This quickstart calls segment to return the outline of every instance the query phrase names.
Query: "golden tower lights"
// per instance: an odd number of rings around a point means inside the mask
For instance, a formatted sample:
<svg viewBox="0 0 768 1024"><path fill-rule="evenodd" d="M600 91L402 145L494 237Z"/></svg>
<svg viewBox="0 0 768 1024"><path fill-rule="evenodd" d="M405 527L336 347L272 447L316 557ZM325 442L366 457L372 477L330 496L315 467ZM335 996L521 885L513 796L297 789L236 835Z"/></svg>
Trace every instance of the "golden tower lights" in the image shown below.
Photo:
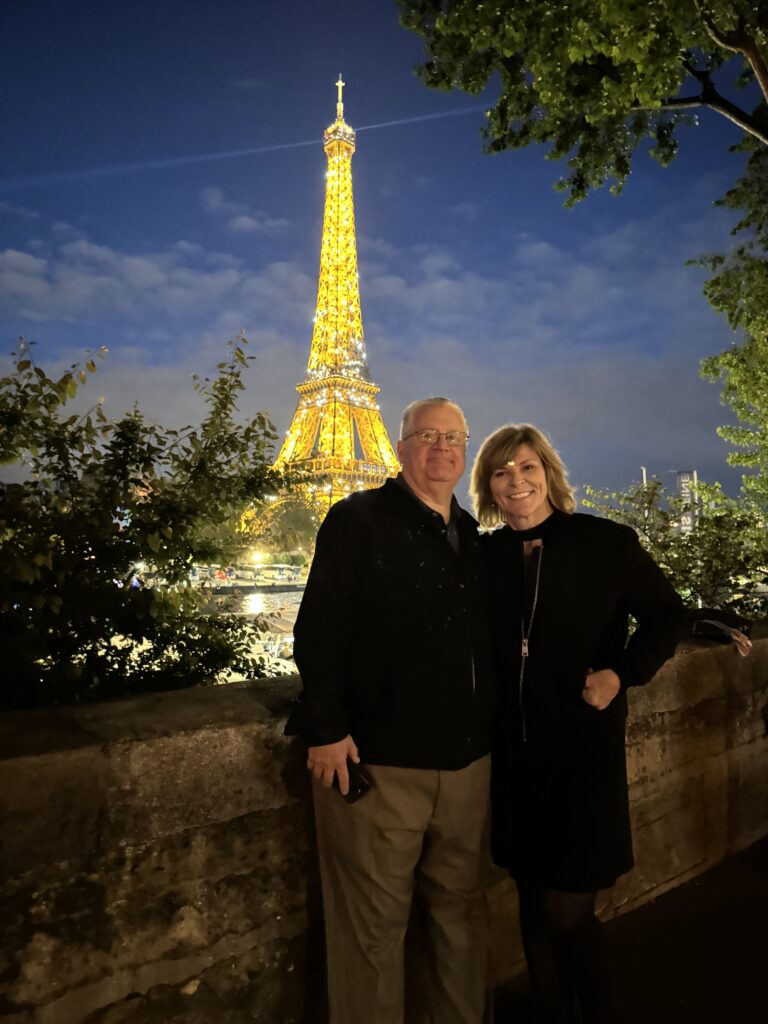
<svg viewBox="0 0 768 1024"><path fill-rule="evenodd" d="M318 290L313 332L306 376L296 389L299 394L298 405L276 463L276 468L300 470L308 476L307 489L324 512L336 501L355 490L378 486L399 470L397 460L375 399L379 389L369 378L360 304L356 247L351 162L355 147L355 132L344 121L342 95L344 83L339 75L336 119L322 135L328 164Z"/></svg>

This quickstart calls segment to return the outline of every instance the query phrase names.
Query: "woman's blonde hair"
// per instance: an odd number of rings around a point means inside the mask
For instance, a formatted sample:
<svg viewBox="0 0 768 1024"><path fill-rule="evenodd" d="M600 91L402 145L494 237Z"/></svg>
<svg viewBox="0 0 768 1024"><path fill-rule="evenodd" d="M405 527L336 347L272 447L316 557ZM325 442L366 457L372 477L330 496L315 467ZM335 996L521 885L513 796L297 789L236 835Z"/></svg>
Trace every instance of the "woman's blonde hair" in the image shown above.
<svg viewBox="0 0 768 1024"><path fill-rule="evenodd" d="M574 490L569 483L566 469L559 455L546 435L532 424L509 424L497 429L483 441L475 460L471 476L470 491L476 516L482 527L493 527L504 521L492 498L490 484L492 474L512 460L516 451L523 445L528 445L542 462L545 471L549 501L554 508L569 514L575 510Z"/></svg>

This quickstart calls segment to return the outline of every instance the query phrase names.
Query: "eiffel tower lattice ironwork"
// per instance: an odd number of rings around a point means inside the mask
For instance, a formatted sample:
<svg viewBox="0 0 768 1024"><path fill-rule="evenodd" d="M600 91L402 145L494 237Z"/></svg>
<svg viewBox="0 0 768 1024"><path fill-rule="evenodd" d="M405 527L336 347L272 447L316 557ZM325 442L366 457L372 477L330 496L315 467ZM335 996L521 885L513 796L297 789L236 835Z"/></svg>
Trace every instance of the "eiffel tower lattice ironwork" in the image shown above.
<svg viewBox="0 0 768 1024"><path fill-rule="evenodd" d="M355 132L344 120L342 94L344 83L339 75L336 119L322 135L328 164L318 290L314 325L306 376L297 387L299 403L275 465L282 470L296 469L305 474L312 502L326 511L330 505L353 491L378 486L398 471L397 459L375 400L379 388L370 379L364 340L359 289L351 166L351 160L355 150Z"/></svg>

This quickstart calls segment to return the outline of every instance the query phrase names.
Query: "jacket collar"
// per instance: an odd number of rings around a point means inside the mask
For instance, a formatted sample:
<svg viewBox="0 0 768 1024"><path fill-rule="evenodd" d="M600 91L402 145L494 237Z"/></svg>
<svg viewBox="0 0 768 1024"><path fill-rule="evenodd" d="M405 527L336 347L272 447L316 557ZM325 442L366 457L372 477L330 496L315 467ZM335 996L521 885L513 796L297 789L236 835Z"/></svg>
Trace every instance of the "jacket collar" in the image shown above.
<svg viewBox="0 0 768 1024"><path fill-rule="evenodd" d="M417 497L402 476L401 473L395 478L388 478L383 485L383 491L391 503L403 511L417 514L421 518L434 522L434 511ZM451 501L451 519L455 521L458 527L463 530L469 528L476 529L477 524L472 515L460 506L454 494Z"/></svg>
<svg viewBox="0 0 768 1024"><path fill-rule="evenodd" d="M395 483L404 490L431 516L435 510L419 498L410 486L401 472L399 472L394 480ZM464 511L459 505L454 493L452 494L450 506L450 520L457 523Z"/></svg>
<svg viewBox="0 0 768 1024"><path fill-rule="evenodd" d="M509 539L518 541L521 543L528 540L539 539L546 540L559 530L570 518L569 514L554 509L550 515L542 522L536 526L526 530L514 530L507 525L502 526L502 531Z"/></svg>

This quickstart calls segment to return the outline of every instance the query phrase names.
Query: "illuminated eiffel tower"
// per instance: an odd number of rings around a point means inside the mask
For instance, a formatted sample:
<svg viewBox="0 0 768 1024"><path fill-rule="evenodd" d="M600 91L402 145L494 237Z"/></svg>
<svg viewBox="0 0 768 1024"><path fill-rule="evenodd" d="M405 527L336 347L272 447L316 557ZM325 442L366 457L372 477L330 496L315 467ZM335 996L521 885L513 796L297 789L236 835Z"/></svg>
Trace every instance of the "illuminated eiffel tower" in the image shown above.
<svg viewBox="0 0 768 1024"><path fill-rule="evenodd" d="M355 148L355 131L344 122L342 95L344 83L339 75L336 119L322 135L328 166L316 312L306 376L296 388L300 400L276 463L276 469L301 471L308 480L306 487L313 503L325 513L330 505L353 491L378 486L399 470L397 460L375 399L379 389L370 379L364 341L358 279L351 164Z"/></svg>

